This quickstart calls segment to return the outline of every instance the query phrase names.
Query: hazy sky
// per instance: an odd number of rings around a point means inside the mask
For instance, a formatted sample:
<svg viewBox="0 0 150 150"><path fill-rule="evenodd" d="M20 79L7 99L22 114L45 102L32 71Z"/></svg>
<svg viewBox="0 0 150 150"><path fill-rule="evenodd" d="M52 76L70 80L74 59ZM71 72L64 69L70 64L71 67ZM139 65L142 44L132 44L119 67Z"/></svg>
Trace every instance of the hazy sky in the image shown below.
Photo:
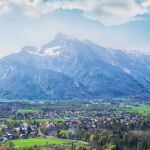
<svg viewBox="0 0 150 150"><path fill-rule="evenodd" d="M32 45L38 47L48 42L54 37L56 33L60 32L76 37L80 39L88 39L107 47L118 48L130 49L134 49L144 51L150 51L150 0L0 0L0 57L19 51L22 46L28 45Z"/></svg>

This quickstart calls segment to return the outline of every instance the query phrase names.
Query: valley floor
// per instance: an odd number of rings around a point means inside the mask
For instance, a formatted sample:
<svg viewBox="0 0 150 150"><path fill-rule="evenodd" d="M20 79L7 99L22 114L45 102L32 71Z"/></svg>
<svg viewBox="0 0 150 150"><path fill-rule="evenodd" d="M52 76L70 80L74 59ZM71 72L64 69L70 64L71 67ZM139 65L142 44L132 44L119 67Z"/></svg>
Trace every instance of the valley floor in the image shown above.
<svg viewBox="0 0 150 150"><path fill-rule="evenodd" d="M114 150L150 150L150 102L146 100L103 100L95 99L97 100L83 101L18 101L14 101L0 102L0 150L25 150L23 149L30 150L71 150L107 150L105 149Z"/></svg>

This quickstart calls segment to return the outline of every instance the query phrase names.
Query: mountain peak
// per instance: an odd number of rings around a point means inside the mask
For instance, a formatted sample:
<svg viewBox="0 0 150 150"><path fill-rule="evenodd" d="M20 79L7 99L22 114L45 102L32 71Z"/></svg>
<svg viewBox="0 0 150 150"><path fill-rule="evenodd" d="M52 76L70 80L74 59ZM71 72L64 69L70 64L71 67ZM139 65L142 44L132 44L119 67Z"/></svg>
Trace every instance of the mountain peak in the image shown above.
<svg viewBox="0 0 150 150"><path fill-rule="evenodd" d="M61 33L57 33L54 39L57 40L65 40L63 39L68 40L76 40L74 37L66 35L67 34Z"/></svg>
<svg viewBox="0 0 150 150"><path fill-rule="evenodd" d="M40 52L41 53L42 53L46 50L50 48L57 48L58 49L63 48L70 45L71 44L72 46L72 43L81 42L79 40L73 37L67 35L63 33L57 33L53 40L41 47Z"/></svg>

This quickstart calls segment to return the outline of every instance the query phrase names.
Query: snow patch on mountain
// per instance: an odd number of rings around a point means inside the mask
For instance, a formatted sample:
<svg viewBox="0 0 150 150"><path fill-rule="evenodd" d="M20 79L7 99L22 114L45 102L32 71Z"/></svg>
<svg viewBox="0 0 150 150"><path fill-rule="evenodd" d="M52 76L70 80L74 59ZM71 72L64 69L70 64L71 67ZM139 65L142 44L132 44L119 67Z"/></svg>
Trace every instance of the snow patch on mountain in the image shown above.
<svg viewBox="0 0 150 150"><path fill-rule="evenodd" d="M124 72L128 74L132 74L130 70L127 68L123 68Z"/></svg>
<svg viewBox="0 0 150 150"><path fill-rule="evenodd" d="M28 53L32 55L43 56L44 57L46 55L36 52L28 51Z"/></svg>
<svg viewBox="0 0 150 150"><path fill-rule="evenodd" d="M51 47L44 50L44 52L41 52L37 50L38 51L32 51L28 50L27 53L33 55L44 57L47 56L57 56L61 54L60 49L62 48L59 46L53 46L55 47Z"/></svg>
<svg viewBox="0 0 150 150"><path fill-rule="evenodd" d="M60 48L62 47L58 46L53 46L55 47L47 48L44 52L45 55L54 56L60 55Z"/></svg>

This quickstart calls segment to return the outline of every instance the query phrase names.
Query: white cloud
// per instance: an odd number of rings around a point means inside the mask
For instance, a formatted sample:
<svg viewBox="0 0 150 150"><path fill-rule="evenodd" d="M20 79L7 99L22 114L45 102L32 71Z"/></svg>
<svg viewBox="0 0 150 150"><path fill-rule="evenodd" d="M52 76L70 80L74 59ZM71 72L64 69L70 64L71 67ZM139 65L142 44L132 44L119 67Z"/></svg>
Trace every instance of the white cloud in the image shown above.
<svg viewBox="0 0 150 150"><path fill-rule="evenodd" d="M145 14L148 14L150 11L150 0L141 0L143 1L135 0L51 0L47 1L41 0L1 0L0 5L0 11L3 12L7 12L9 11L16 6L20 8L22 12L26 15L30 15L37 16L53 12L54 11L59 9L63 9L68 10L77 9L81 10L86 17L100 22L104 24L105 25L117 25L126 23L130 21L132 21Z"/></svg>
<svg viewBox="0 0 150 150"><path fill-rule="evenodd" d="M102 23L106 25L116 25L125 23L131 21L135 19L139 16L144 14L147 13L147 10L141 7L141 5L136 3L134 0L116 1L118 0L104 0L106 1L101 1L97 2L97 6L96 4L93 10L85 12L86 16L92 19L97 20Z"/></svg>
<svg viewBox="0 0 150 150"><path fill-rule="evenodd" d="M0 3L0 14L7 13L11 10L11 6L9 2L10 1L5 0L1 0Z"/></svg>
<svg viewBox="0 0 150 150"><path fill-rule="evenodd" d="M141 5L145 8L149 8L150 6L150 0L144 0Z"/></svg>

